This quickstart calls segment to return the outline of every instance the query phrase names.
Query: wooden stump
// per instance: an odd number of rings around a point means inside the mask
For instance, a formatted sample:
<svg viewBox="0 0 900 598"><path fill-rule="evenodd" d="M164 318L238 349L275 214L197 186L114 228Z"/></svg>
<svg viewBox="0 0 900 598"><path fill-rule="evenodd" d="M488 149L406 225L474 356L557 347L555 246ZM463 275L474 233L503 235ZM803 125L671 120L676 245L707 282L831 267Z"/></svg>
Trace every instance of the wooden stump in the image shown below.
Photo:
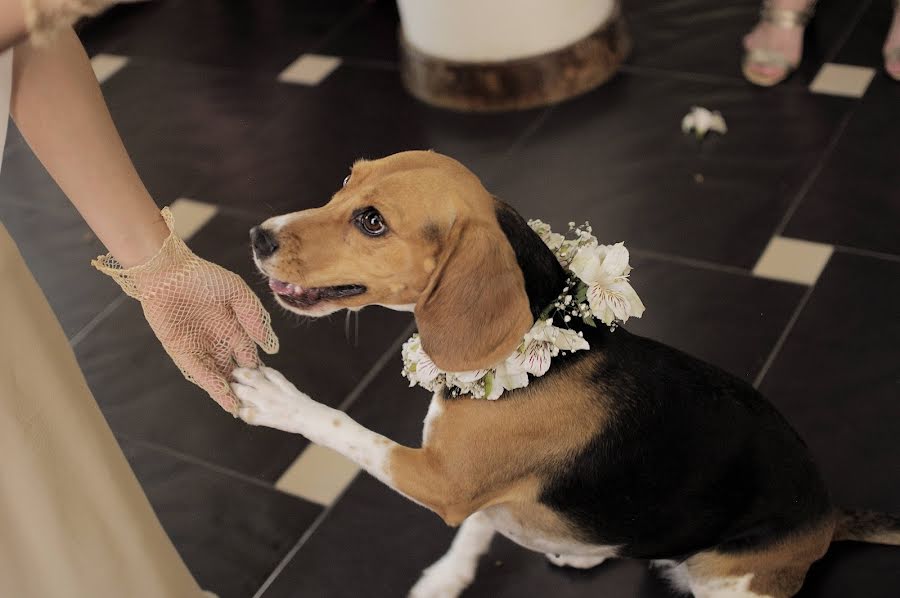
<svg viewBox="0 0 900 598"><path fill-rule="evenodd" d="M427 55L408 44L401 28L400 37L402 78L405 86L411 94L422 101L435 106L466 112L492 112L525 109L554 104L592 90L612 77L631 50L631 40L620 12L616 11L608 21L586 37L558 50L536 56L500 62L456 62Z"/></svg>

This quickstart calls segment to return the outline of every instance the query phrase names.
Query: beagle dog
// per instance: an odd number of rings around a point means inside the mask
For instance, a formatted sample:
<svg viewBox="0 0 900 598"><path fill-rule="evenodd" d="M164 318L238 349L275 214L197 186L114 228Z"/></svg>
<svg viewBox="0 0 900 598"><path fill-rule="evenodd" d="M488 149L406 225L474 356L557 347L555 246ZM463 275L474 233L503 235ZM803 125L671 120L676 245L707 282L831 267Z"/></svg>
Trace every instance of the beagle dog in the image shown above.
<svg viewBox="0 0 900 598"><path fill-rule="evenodd" d="M436 391L425 418L421 448L402 446L357 424L347 414L315 402L272 369L236 370L234 389L242 404L240 415L246 422L298 433L353 460L377 479L460 529L448 552L424 572L409 594L417 598L456 597L472 582L478 560L496 532L564 567L590 568L612 557L643 558L658 566L678 590L699 597L789 597L799 590L809 567L838 539L900 545L900 517L835 508L804 442L770 403L746 382L674 349L620 329L595 328L572 321L589 342L591 349L557 357L546 374L492 402ZM550 250L513 209L492 196L469 170L451 158L430 151L411 151L357 164L326 206L272 218L250 232L255 260L284 309L313 317L373 305L414 312L423 348L441 370L455 372L489 368L512 354L541 312L565 287L566 274Z"/></svg>

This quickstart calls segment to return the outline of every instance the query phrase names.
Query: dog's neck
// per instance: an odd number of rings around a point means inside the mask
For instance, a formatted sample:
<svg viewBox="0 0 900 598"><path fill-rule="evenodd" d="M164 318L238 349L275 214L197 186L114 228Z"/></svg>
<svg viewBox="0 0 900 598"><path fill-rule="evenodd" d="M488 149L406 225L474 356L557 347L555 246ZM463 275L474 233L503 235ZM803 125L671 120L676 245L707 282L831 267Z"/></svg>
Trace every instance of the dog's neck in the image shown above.
<svg viewBox="0 0 900 598"><path fill-rule="evenodd" d="M502 201L495 199L497 220L513 249L523 276L532 316L537 319L540 313L556 300L566 283L566 273L553 253L522 217L514 210Z"/></svg>

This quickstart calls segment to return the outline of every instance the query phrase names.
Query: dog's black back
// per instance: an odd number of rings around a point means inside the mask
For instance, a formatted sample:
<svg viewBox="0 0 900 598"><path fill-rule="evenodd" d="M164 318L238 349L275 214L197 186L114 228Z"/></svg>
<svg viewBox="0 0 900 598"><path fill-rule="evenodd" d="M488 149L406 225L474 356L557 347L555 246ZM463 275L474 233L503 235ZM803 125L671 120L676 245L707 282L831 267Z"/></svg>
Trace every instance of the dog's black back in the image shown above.
<svg viewBox="0 0 900 598"><path fill-rule="evenodd" d="M805 444L775 408L749 384L722 370L655 341L634 335L623 329L594 328L573 319L570 326L583 332L592 349L556 358L547 375L531 381L534 388L557 376L584 377L584 360L590 363L588 379L566 381L593 388L607 418L598 424L597 435L579 455L543 489L541 501L569 518L590 543L620 546L619 555L641 558L680 559L706 548L730 551L762 546L820 522L832 512L828 493ZM515 251L535 317L558 297L567 276L551 251L512 208L497 199L497 220Z"/></svg>
<svg viewBox="0 0 900 598"><path fill-rule="evenodd" d="M714 546L720 551L741 550L761 546L817 523L832 512L827 491L804 442L768 401L748 384L719 369L669 347L620 329L610 332L605 329L586 331L592 349L549 371L547 376L565 376L570 364L600 352L589 381L609 416L603 428L567 470L545 487L541 500L569 518L597 544L621 545L621 556L677 559Z"/></svg>

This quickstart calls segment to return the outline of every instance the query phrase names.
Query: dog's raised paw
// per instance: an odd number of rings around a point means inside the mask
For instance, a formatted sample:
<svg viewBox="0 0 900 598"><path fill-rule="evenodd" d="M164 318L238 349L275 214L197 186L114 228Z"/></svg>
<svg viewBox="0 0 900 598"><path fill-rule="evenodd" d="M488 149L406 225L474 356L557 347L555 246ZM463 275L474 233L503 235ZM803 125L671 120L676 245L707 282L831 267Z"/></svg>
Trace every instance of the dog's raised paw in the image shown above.
<svg viewBox="0 0 900 598"><path fill-rule="evenodd" d="M238 368L233 371L234 382L230 386L241 403L237 413L240 418L249 424L267 426L293 432L291 424L307 404L312 402L309 397L297 389L278 372L270 368L251 369L245 368Z"/></svg>
<svg viewBox="0 0 900 598"><path fill-rule="evenodd" d="M249 386L255 386L266 382L266 376L264 371L261 367L260 369L245 368L240 367L233 370L232 375L235 381L239 384Z"/></svg>

